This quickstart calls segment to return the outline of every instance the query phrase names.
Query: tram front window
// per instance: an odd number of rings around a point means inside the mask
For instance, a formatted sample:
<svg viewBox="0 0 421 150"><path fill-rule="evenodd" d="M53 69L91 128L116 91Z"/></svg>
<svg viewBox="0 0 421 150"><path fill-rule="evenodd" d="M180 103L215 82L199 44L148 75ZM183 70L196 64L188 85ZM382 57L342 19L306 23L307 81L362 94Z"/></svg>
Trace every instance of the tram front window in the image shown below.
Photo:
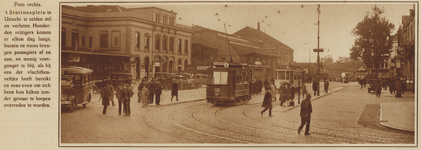
<svg viewBox="0 0 421 150"><path fill-rule="evenodd" d="M220 72L217 71L213 72L213 77L212 84L227 84L228 76L228 72Z"/></svg>

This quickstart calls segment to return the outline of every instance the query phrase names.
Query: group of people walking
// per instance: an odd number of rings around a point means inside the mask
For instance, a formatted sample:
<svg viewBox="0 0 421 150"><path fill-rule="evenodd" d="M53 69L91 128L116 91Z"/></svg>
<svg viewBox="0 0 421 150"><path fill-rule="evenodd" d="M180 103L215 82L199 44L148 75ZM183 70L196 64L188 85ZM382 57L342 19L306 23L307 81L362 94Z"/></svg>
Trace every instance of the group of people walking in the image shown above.
<svg viewBox="0 0 421 150"><path fill-rule="evenodd" d="M310 135L309 131L310 129L310 120L312 111L312 107L310 99L311 99L311 95L310 94L306 94L305 93L306 97L302 102L300 107L300 111L301 123L299 127L298 128L298 133L299 135L301 131L305 124L306 127L305 130L305 135ZM268 86L265 93L262 105L264 108L261 112L262 117L264 113L268 110L269 110L269 113L268 116L273 118L272 113L273 104L272 106L273 100L271 92L272 88L271 86Z"/></svg>
<svg viewBox="0 0 421 150"><path fill-rule="evenodd" d="M146 108L148 105L153 103L154 96L155 98L155 103L158 107L160 104L160 99L162 92L163 87L162 86L159 80L153 80L149 82L148 82L145 77L143 80L142 78L142 82L138 87L138 103L142 103L144 105L141 107Z"/></svg>
<svg viewBox="0 0 421 150"><path fill-rule="evenodd" d="M379 79L378 82L379 83L371 83L371 86L375 88L374 89L376 92L376 97L379 97L380 99L382 87L386 91L388 86L390 94L395 94L396 99L397 98L401 98L404 93L405 93L407 89L405 80L396 79L392 79L386 80ZM366 85L367 79L361 79L357 81L360 85L362 90Z"/></svg>
<svg viewBox="0 0 421 150"><path fill-rule="evenodd" d="M269 110L268 116L273 118L272 114L273 102L276 101L276 94L275 90L278 90L280 94L279 98L281 107L286 105L283 105L289 101L293 101L295 93L301 91L303 95L303 99L305 95L305 99L301 102L300 107L300 111L301 123L298 129L298 133L299 135L304 126L306 126L305 131L305 135L310 135L309 131L310 129L310 120L312 111L311 98L311 94L308 94L305 83L300 85L302 86L298 87L293 87L291 83L287 84L281 83L279 89L276 89L276 87L273 83L273 79L272 81L271 79L266 87L266 91L264 97L262 105L264 108L261 112L262 117L267 110ZM325 78L324 83L324 90L327 94L328 93L329 85L329 80ZM319 87L318 86L319 83L314 80L313 81L313 87L314 95L316 95L316 93Z"/></svg>
<svg viewBox="0 0 421 150"><path fill-rule="evenodd" d="M118 112L120 116L121 114L122 106L123 108L123 113L128 116L130 116L131 111L130 110L130 99L133 95L134 94L132 90L133 88L128 84L120 84L115 91L117 91L115 95L118 101L118 105L119 107ZM103 114L106 114L107 108L111 101L112 106L114 106L114 89L110 80L104 80L105 86L101 89L100 93L102 101L103 109Z"/></svg>
<svg viewBox="0 0 421 150"><path fill-rule="evenodd" d="M148 82L146 78L144 78L141 83L138 87L138 103L143 103L142 108L146 108L149 104L153 103L155 96L155 104L160 107L160 101L163 87L159 80L152 80ZM130 108L130 98L134 95L133 88L128 84L120 84L115 91L115 96L118 101L118 113L120 116L123 109L124 115L130 116L131 111ZM103 110L103 114L106 114L107 108L111 103L114 107L114 89L111 80L106 79L104 80L105 86L101 90L100 96L101 96L100 100L102 99ZM178 88L177 83L173 83L171 95L172 95L171 102L174 96L175 97L178 102Z"/></svg>

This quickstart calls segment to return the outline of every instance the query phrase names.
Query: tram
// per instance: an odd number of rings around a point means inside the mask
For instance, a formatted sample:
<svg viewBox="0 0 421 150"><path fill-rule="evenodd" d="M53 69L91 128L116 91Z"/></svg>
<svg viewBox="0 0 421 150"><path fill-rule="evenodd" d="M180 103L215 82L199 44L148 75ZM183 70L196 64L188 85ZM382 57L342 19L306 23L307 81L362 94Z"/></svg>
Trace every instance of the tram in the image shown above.
<svg viewBox="0 0 421 150"><path fill-rule="evenodd" d="M226 105L237 105L245 103L249 101L251 97L251 93L252 71L248 65L243 63L214 62L211 67L207 69L208 75L207 75L206 98L208 103Z"/></svg>
<svg viewBox="0 0 421 150"><path fill-rule="evenodd" d="M303 80L304 72L300 67L296 66L280 66L279 68L275 69L274 74L274 82L276 87L279 88L281 84L286 83L290 84L291 86L295 88L299 88L303 83Z"/></svg>

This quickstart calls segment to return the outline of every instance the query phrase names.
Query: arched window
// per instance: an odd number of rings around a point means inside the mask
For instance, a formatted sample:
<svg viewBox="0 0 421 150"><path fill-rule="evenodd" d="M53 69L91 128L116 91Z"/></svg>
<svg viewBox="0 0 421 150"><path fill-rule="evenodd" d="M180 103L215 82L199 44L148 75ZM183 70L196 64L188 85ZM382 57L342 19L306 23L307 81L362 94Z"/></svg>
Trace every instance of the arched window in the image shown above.
<svg viewBox="0 0 421 150"><path fill-rule="evenodd" d="M144 43L144 51L149 51L150 47L150 43L149 45L150 41L150 37L149 34L145 34Z"/></svg>
<svg viewBox="0 0 421 150"><path fill-rule="evenodd" d="M165 35L163 35L162 42L162 50L166 52L168 49L168 37Z"/></svg>
<svg viewBox="0 0 421 150"><path fill-rule="evenodd" d="M175 43L174 39L175 41L174 37L171 36L169 39L169 51L170 53L174 53L174 41Z"/></svg>
<svg viewBox="0 0 421 150"><path fill-rule="evenodd" d="M160 36L161 35L157 34L155 40L155 48L156 50L160 50L161 40Z"/></svg>

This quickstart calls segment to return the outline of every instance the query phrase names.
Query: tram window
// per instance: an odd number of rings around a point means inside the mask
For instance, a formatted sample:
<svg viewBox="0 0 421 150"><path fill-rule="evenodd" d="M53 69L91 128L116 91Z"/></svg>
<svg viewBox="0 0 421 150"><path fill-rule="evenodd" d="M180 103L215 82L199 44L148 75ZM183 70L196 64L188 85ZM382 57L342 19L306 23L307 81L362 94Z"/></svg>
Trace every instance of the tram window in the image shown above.
<svg viewBox="0 0 421 150"><path fill-rule="evenodd" d="M236 78L235 76L236 80L236 84L238 84L242 82L242 73L239 71L236 72Z"/></svg>
<svg viewBox="0 0 421 150"><path fill-rule="evenodd" d="M249 82L250 78L249 72L243 72L243 83L247 84Z"/></svg>
<svg viewBox="0 0 421 150"><path fill-rule="evenodd" d="M213 72L213 79L212 83L215 84L227 84L228 76L228 72Z"/></svg>
<svg viewBox="0 0 421 150"><path fill-rule="evenodd" d="M290 76L289 80L293 80L293 71L289 71L290 75Z"/></svg>
<svg viewBox="0 0 421 150"><path fill-rule="evenodd" d="M285 76L285 71L280 71L279 70L278 75L279 78L277 79L284 80Z"/></svg>
<svg viewBox="0 0 421 150"><path fill-rule="evenodd" d="M286 71L285 76L286 74L285 80L289 80L290 78L290 76L289 71Z"/></svg>

